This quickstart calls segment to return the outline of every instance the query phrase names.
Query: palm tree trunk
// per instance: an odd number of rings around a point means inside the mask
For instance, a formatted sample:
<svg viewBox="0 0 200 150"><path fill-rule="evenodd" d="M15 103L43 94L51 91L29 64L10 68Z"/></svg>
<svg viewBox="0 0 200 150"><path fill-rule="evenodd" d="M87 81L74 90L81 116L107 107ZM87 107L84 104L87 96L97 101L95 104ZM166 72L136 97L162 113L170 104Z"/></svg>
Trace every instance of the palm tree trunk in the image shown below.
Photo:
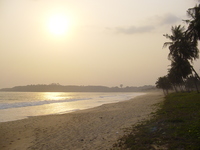
<svg viewBox="0 0 200 150"><path fill-rule="evenodd" d="M167 95L164 89L163 88L163 92L165 96Z"/></svg>
<svg viewBox="0 0 200 150"><path fill-rule="evenodd" d="M193 76L193 80L198 94L199 92L200 94L198 87L196 80L198 81L198 79L197 79L192 75Z"/></svg>
<svg viewBox="0 0 200 150"><path fill-rule="evenodd" d="M184 92L182 85L179 83L179 88L181 92Z"/></svg>
<svg viewBox="0 0 200 150"><path fill-rule="evenodd" d="M195 79L196 76L197 80L200 80L200 77L199 76L193 67L192 65L191 68L195 74L195 77L193 75L194 78L194 82L197 92L200 93L198 88L197 81L196 83Z"/></svg>
<svg viewBox="0 0 200 150"><path fill-rule="evenodd" d="M192 65L191 68L195 74L195 75L198 79L199 81L200 79L200 77L199 76L193 67Z"/></svg>
<svg viewBox="0 0 200 150"><path fill-rule="evenodd" d="M176 93L178 93L178 91L175 84L174 86L173 84L173 87Z"/></svg>
<svg viewBox="0 0 200 150"><path fill-rule="evenodd" d="M167 88L166 90L167 96L169 93L168 89Z"/></svg>

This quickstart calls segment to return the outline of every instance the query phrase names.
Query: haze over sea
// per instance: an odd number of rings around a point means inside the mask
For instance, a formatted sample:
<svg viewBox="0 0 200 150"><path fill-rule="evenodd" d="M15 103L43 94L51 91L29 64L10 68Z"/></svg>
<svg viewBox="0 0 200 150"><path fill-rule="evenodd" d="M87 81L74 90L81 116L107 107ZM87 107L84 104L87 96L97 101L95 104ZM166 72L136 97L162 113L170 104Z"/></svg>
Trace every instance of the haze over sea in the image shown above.
<svg viewBox="0 0 200 150"><path fill-rule="evenodd" d="M94 93L96 92L0 92L0 122L4 122L17 120L26 118L28 117L44 115L57 114L67 113L80 110L91 108L99 106L103 104L120 102L121 101L128 100L137 96L145 94L143 93L135 92L131 93L107 92L106 93L100 92Z"/></svg>

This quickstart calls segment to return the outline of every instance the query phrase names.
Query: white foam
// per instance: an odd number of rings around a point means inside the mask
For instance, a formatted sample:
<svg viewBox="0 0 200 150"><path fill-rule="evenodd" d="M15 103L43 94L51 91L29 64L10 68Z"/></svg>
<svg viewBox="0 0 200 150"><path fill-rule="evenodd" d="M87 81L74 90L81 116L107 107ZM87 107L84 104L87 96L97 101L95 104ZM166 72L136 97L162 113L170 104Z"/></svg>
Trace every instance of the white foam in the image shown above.
<svg viewBox="0 0 200 150"><path fill-rule="evenodd" d="M4 103L0 104L0 109L6 109L15 108L24 107L35 106L48 104L59 103L69 102L76 101L88 100L92 98L85 98L83 99L75 99L59 100L50 100L40 101L26 102L10 103Z"/></svg>
<svg viewBox="0 0 200 150"><path fill-rule="evenodd" d="M20 97L15 97L16 95L11 96L16 98L16 100L8 100L0 99L4 103L0 103L0 122L4 122L9 121L18 120L33 116L47 115L54 114L60 114L72 112L85 109L96 107L104 104L120 102L121 101L128 100L137 96L142 95L145 93L71 93L70 98L64 95L65 96L61 99L47 100L43 100L33 99L29 100L27 97L23 102ZM32 95L38 93L31 93Z"/></svg>

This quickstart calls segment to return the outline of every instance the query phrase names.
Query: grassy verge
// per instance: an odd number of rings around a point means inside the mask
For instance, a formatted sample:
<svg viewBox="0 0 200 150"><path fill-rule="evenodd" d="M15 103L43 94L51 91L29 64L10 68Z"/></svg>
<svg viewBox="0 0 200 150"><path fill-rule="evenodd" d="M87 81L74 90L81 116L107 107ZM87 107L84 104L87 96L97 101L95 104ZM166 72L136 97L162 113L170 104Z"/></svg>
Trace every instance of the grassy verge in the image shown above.
<svg viewBox="0 0 200 150"><path fill-rule="evenodd" d="M161 104L160 109L156 112L154 117L150 121L144 122L138 125L131 128L128 133L118 140L118 142L113 146L112 150L128 149L135 150L162 150L166 149L173 150L200 150L200 94L194 93L173 93L166 96L163 104Z"/></svg>

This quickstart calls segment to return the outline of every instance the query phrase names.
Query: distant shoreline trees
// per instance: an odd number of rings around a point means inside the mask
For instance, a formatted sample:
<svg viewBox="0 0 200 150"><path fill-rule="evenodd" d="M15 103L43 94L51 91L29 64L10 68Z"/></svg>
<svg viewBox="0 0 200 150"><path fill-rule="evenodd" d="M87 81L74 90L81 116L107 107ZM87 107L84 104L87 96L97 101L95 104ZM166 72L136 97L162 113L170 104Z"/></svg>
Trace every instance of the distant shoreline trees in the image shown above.
<svg viewBox="0 0 200 150"><path fill-rule="evenodd" d="M16 86L12 88L8 88L0 89L0 91L5 92L144 92L150 90L154 90L155 88L155 86L148 85L139 87L120 87L115 87L97 86L84 86L68 85L66 86L55 83L47 85L43 84L32 85L20 86Z"/></svg>
<svg viewBox="0 0 200 150"><path fill-rule="evenodd" d="M196 88L196 90L199 94L199 86L200 78L199 76L192 65L193 61L199 58L199 55L198 42L200 39L200 4L198 5L197 5L193 8L188 9L187 13L189 17L189 19L188 20L184 20L188 25L187 29L185 29L185 27L180 25L176 26L172 26L171 30L172 34L171 35L167 34L163 35L170 40L169 42L165 42L163 46L164 48L167 47L169 48L169 53L168 58L171 62L170 68L167 75L163 77L159 77L156 83L156 87L164 89L162 90L164 91L168 91L169 89L173 89L177 92L180 91L186 91L184 90L190 91ZM166 94L169 92L163 92Z"/></svg>

